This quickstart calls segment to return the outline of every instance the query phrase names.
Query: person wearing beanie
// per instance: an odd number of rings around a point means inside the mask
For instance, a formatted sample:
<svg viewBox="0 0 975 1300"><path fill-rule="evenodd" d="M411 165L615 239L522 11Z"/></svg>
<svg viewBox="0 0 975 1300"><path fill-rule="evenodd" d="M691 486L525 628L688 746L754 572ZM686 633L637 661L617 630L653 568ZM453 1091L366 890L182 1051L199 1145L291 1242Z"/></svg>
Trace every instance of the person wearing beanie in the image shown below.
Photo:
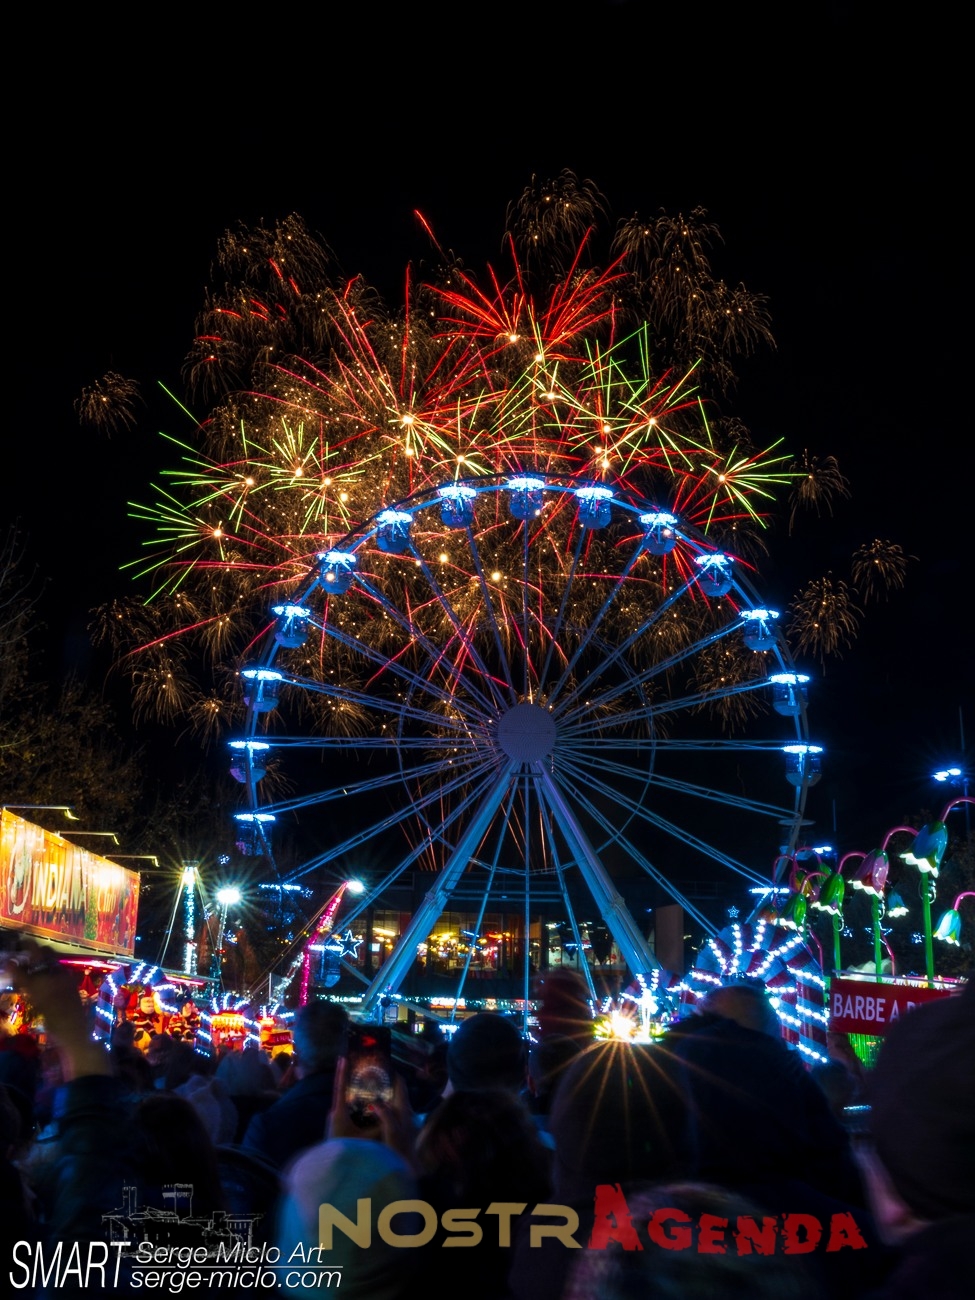
<svg viewBox="0 0 975 1300"><path fill-rule="evenodd" d="M288 1296L317 1296L322 1292L321 1275L324 1270L336 1270L342 1295L348 1300L394 1300L419 1293L412 1283L419 1251L390 1245L375 1227L382 1210L396 1201L415 1207L417 1194L416 1180L404 1158L382 1143L359 1138L330 1138L303 1152L288 1169L277 1219L276 1241L282 1259L293 1264L287 1285ZM330 1206L340 1218L358 1224L362 1218L363 1201L372 1227L369 1246L358 1245L351 1235L335 1226L327 1244L321 1239L321 1207ZM415 1213L404 1212L393 1219L394 1232L405 1237L417 1234L422 1224Z"/></svg>
<svg viewBox="0 0 975 1300"><path fill-rule="evenodd" d="M448 1084L445 1095L450 1092L499 1088L519 1094L527 1084L527 1055L525 1043L513 1022L495 1013L480 1012L463 1021L448 1045L446 1063Z"/></svg>
<svg viewBox="0 0 975 1300"><path fill-rule="evenodd" d="M575 1239L582 1244L589 1240L596 1216L596 1188L621 1190L624 1196L650 1182L685 1179L691 1175L694 1147L692 1118L688 1110L686 1077L682 1065L674 1055L651 1045L614 1040L597 1042L577 1054L560 1081L550 1120L554 1143L553 1182L550 1204L570 1207L579 1216ZM522 1229L515 1243L515 1255L509 1278L510 1293L518 1300L560 1300L576 1253L550 1237L532 1247L530 1235Z"/></svg>

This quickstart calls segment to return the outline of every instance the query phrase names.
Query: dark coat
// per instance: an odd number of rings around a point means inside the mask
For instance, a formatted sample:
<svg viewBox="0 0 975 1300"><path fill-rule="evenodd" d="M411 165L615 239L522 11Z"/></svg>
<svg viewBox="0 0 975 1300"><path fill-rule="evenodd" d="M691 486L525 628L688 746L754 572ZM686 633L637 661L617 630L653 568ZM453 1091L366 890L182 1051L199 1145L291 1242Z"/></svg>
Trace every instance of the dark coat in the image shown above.
<svg viewBox="0 0 975 1300"><path fill-rule="evenodd" d="M243 1138L243 1147L256 1152L276 1168L284 1168L296 1155L324 1140L333 1097L334 1071L329 1069L310 1074L301 1079L268 1108L253 1116Z"/></svg>

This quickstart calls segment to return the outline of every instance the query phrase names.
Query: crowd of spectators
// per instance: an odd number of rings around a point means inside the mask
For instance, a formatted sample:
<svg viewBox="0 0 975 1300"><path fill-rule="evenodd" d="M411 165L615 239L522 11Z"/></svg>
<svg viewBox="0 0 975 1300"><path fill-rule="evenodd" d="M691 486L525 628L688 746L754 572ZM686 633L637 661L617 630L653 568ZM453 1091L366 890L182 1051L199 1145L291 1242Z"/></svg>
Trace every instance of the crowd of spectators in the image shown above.
<svg viewBox="0 0 975 1300"><path fill-rule="evenodd" d="M829 1069L809 1072L783 1040L762 988L745 983L716 989L658 1043L596 1041L584 986L564 972L545 977L534 1041L502 1014L479 1012L399 1064L391 1102L377 1102L364 1125L345 1105L347 1012L332 1002L311 1002L296 1016L293 1057L282 1075L257 1048L234 1052L215 1063L162 1034L143 1055L119 1034L109 1050L92 1041L72 979L51 953L26 938L5 973L45 1020L48 1045L42 1054L27 1034L0 1046L0 1186L6 1274L14 1243L97 1243L124 1202L164 1211L178 1188L191 1189L193 1220L248 1221L253 1244L341 1268L340 1294L351 1300L398 1300L459 1289L465 1300L681 1300L685 1297L882 1300L971 1297L971 1243L975 1226L975 990L919 1008L892 1030L868 1073L838 1043ZM21 1295L135 1295L129 1262L109 1284L89 1288L82 1277L8 1278ZM852 1097L872 1104L873 1130L853 1133L844 1124L844 1106ZM320 1295L324 1285L311 1268L286 1287L290 1295ZM332 1207L325 1251L321 1206Z"/></svg>

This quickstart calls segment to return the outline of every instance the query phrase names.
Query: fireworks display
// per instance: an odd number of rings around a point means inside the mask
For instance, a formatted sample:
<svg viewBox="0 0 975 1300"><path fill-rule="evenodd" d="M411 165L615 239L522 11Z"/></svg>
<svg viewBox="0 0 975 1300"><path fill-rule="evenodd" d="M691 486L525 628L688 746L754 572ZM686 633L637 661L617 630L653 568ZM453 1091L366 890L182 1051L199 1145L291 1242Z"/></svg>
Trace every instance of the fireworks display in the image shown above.
<svg viewBox="0 0 975 1300"><path fill-rule="evenodd" d="M101 630L126 655L140 716L187 717L204 728L226 723L234 698L199 673L201 652L212 668L227 669L267 626L267 608L301 585L320 554L379 511L418 491L455 480L528 470L613 485L676 515L742 556L758 553L764 517L796 475L781 447L756 448L742 426L710 407L702 386L715 380L711 359L720 351L722 383L736 352L755 345L754 330L730 335L720 307L726 290L711 280L704 249L716 232L700 218L658 218L618 237L618 257L604 271L591 264L591 222L601 208L595 188L565 173L556 183L534 184L509 211L511 270L506 279L490 268L482 281L445 259L436 278L409 286L404 310L388 311L361 280L339 281L330 251L293 216L272 228L229 232L220 247L219 268L186 369L193 388L218 400L190 441L172 440L177 462L162 477L153 500L131 509L150 529L143 555L131 568L152 584L151 599L120 602L102 613ZM660 370L662 354L680 364Z"/></svg>
<svg viewBox="0 0 975 1300"><path fill-rule="evenodd" d="M861 601L903 581L909 556L878 539L858 552L849 584L832 576L810 584L786 617L764 607L755 586L769 521L786 510L790 533L802 506L824 513L849 489L833 457L792 459L779 441L762 446L723 408L739 357L772 340L764 299L712 277L707 251L718 235L702 213L622 223L602 265L593 226L604 208L594 188L565 172L555 183L533 183L508 213L505 274L490 266L479 276L432 242L440 260L421 281L408 274L404 307L390 310L362 280L339 277L330 250L297 219L226 235L185 375L209 409L188 437L166 436L174 454L149 500L130 506L147 533L142 556L127 566L150 594L101 611L101 627L133 681L137 715L182 721L211 736L236 734L229 771L242 787L241 851L271 855L274 820L325 817L324 834L289 874L336 870L369 843L405 854L360 904L369 909L406 870L429 867L442 883L416 911L388 966L394 988L465 872L480 873L481 915L493 888L521 880L527 911L532 879L552 881L576 930L565 872L577 867L633 971L653 965L642 935L615 897L603 857L630 862L708 924L673 883L689 862L706 861L761 879L702 826L701 809L722 807L723 835L744 845L751 831L730 831L732 819L765 821L761 843L799 832L809 779L779 776L785 798L767 801L768 753L810 751L805 705L776 702L771 675L797 680L787 641L815 657L839 652L856 636ZM755 738L753 722L771 720L771 735Z"/></svg>
<svg viewBox="0 0 975 1300"><path fill-rule="evenodd" d="M138 420L137 407L144 405L138 383L114 371L109 371L100 379L84 388L74 404L75 411L81 423L86 424L110 434L134 428Z"/></svg>

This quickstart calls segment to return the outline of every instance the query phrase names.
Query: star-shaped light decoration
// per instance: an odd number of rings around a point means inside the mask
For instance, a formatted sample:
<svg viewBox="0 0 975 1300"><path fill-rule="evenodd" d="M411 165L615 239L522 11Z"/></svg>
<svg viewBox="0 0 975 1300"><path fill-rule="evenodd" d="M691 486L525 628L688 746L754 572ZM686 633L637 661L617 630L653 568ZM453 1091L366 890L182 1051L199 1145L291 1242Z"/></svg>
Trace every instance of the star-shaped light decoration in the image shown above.
<svg viewBox="0 0 975 1300"><path fill-rule="evenodd" d="M341 942L341 951L340 955L343 960L348 958L354 960L358 960L358 949L363 940L361 936L355 938L350 928L342 937Z"/></svg>
<svg viewBox="0 0 975 1300"><path fill-rule="evenodd" d="M733 905L727 909L727 914L729 918L733 920L737 918L739 914L739 909Z"/></svg>

